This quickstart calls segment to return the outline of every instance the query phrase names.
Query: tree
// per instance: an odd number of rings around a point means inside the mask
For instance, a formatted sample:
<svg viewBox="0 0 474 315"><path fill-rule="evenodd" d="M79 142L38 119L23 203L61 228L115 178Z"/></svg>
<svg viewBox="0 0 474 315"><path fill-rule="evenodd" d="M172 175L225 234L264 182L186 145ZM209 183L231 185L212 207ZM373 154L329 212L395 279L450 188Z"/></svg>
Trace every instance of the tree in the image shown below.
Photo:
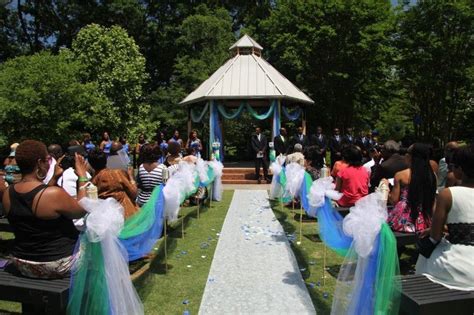
<svg viewBox="0 0 474 315"><path fill-rule="evenodd" d="M45 52L29 56L19 57L9 60L0 66L0 124L3 137L0 140L1 145L28 138L39 139L48 143L64 143L85 131L95 132L104 127L102 117L102 109L108 105L109 101L100 91L96 82L82 83L80 74L81 66L78 61L72 61L67 51L57 56Z"/></svg>
<svg viewBox="0 0 474 315"><path fill-rule="evenodd" d="M204 5L199 5L195 10L194 14L187 17L179 27L179 35L176 40L179 50L174 66L174 70L169 87L161 87L152 95L150 103L157 105L153 107L155 119L161 121L174 128L184 129L186 118L185 106L177 105L183 98L216 71L229 56L228 49L235 39L232 32L232 22L227 10L220 8L213 10Z"/></svg>
<svg viewBox="0 0 474 315"><path fill-rule="evenodd" d="M416 129L418 137L430 140L434 137L446 141L454 136L455 129L462 121L463 116L473 98L474 66L473 62L474 50L474 3L468 0L450 1L436 0L432 1L419 1L417 5L409 7L399 15L399 36L396 41L400 54L398 65L402 86L407 90L408 99L410 103L409 114L419 116L420 126Z"/></svg>
<svg viewBox="0 0 474 315"><path fill-rule="evenodd" d="M373 1L369 0L357 1L333 0L335 1L310 0L306 1L282 0L277 3L269 18L262 22L262 33L257 38L266 50L266 55L271 63L293 82L315 100L316 110L311 110L308 116L310 128L317 123L327 127L340 126L350 126L377 119L379 110L387 107L390 96L389 84L390 78L392 51L390 39L393 33L393 17L390 1ZM363 122L358 119L358 112L363 112L365 116Z"/></svg>
<svg viewBox="0 0 474 315"><path fill-rule="evenodd" d="M82 65L82 78L87 82L94 82L98 85L99 89L110 100L110 106L103 109L103 119L110 131L126 134L128 129L136 124L140 120L148 119L147 113L143 113L142 100L142 89L147 76L145 72L145 60L134 41L123 28L116 26L108 28L93 24L82 29L78 34L72 45L72 57Z"/></svg>

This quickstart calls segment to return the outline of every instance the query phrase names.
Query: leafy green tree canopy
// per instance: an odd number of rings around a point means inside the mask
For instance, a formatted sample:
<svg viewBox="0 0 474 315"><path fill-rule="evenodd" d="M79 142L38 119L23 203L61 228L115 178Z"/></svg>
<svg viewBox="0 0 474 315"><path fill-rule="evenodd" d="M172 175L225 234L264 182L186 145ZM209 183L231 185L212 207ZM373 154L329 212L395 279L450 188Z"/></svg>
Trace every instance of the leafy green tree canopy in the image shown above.
<svg viewBox="0 0 474 315"><path fill-rule="evenodd" d="M0 66L0 123L2 134L0 140L2 144L28 138L38 139L50 143L58 142L63 143L86 130L92 131L101 126L101 108L106 107L109 102L105 96L100 91L96 82L88 82L84 83L81 79L81 66L79 62L72 61L67 51L57 55L52 55L47 52L39 53L31 56L17 57L6 62Z"/></svg>
<svg viewBox="0 0 474 315"><path fill-rule="evenodd" d="M118 26L108 28L92 24L80 30L72 45L72 57L82 65L82 78L88 82L96 82L101 92L106 95L110 102L110 106L102 109L103 119L110 131L116 130L125 134L128 128L134 126L139 117L140 111L140 105L143 85L147 77L145 70L145 60L135 42L124 29Z"/></svg>

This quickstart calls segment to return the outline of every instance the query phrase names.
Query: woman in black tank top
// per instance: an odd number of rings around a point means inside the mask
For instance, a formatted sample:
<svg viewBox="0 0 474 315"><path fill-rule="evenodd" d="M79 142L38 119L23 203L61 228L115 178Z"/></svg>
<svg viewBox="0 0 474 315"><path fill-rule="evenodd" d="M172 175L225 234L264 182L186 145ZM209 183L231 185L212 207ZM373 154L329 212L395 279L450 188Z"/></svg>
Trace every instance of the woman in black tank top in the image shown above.
<svg viewBox="0 0 474 315"><path fill-rule="evenodd" d="M67 276L75 258L73 254L79 234L74 225L72 219L83 217L85 213L81 206L62 189L58 187L50 187L41 183L49 168L49 161L46 147L43 143L31 140L26 140L19 145L16 152L16 158L22 174L22 181L9 187L3 197L3 202L8 219L13 229L15 237L11 253L12 261L19 271L26 276L41 278L55 278ZM76 155L76 172L80 178L85 177L86 165L82 157ZM59 162L54 174L53 183L61 173ZM85 195L84 189L78 189L78 200ZM82 187L86 183L80 182L77 187Z"/></svg>

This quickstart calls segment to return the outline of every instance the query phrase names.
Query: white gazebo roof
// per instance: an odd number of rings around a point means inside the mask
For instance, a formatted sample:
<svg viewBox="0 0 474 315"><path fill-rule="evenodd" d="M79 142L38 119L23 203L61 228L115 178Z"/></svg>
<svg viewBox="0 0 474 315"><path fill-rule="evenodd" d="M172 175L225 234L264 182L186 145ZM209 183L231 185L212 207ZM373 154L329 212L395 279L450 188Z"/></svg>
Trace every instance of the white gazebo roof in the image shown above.
<svg viewBox="0 0 474 315"><path fill-rule="evenodd" d="M236 54L230 59L215 72L195 90L186 97L180 104L189 104L208 100L229 99L281 99L292 101L297 103L314 104L313 100L300 90L265 60L260 55L263 48L254 40L249 35L245 35L229 48Z"/></svg>

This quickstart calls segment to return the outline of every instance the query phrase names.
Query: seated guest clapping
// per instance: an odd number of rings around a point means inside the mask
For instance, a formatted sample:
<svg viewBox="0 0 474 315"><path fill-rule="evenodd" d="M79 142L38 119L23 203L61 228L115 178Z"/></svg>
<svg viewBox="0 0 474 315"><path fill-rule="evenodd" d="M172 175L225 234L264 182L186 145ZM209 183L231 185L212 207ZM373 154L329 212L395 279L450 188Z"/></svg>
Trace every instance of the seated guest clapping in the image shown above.
<svg viewBox="0 0 474 315"><path fill-rule="evenodd" d="M416 265L416 273L425 275L430 279L451 289L474 291L474 270L473 266L474 250L474 197L474 145L459 149L454 158L454 171L457 178L461 180L460 186L443 189L438 195L431 228L425 237L420 239L417 244L421 254ZM448 228L448 235L443 238L445 223Z"/></svg>
<svg viewBox="0 0 474 315"><path fill-rule="evenodd" d="M113 169L103 168L107 161L107 155L99 149L93 149L89 154L89 163L95 170L95 174L91 182L97 187L99 199L106 199L110 197L115 199L123 206L125 219L136 213L139 209L135 202L137 195L137 189L135 181L133 179L133 170L129 168L128 172L121 169Z"/></svg>
<svg viewBox="0 0 474 315"><path fill-rule="evenodd" d="M13 228L15 236L12 252L12 262L23 275L36 278L59 278L67 276L75 259L73 253L78 236L78 232L75 227L72 220L83 216L85 212L76 200L60 187L51 187L42 183L49 169L49 158L46 147L43 143L32 140L26 140L19 145L16 151L16 160L23 178L20 182L10 186L3 196L3 202L8 219ZM74 170L78 177L77 196L78 200L85 196L84 186L88 180L86 176L87 164L81 155L76 154Z"/></svg>
<svg viewBox="0 0 474 315"><path fill-rule="evenodd" d="M148 201L155 187L163 183L163 172L166 167L165 165L159 163L158 160L160 158L161 152L159 145L145 144L142 149L142 157L143 163L139 167L137 177L137 183L139 191L137 199L137 203L140 207Z"/></svg>
<svg viewBox="0 0 474 315"><path fill-rule="evenodd" d="M338 172L336 180L336 190L342 193L344 195L337 202L340 207L351 207L360 199L368 194L368 190L369 176L367 170L362 165L362 158L363 160L361 149L354 145L348 145L342 153L344 159L348 164L348 166Z"/></svg>

